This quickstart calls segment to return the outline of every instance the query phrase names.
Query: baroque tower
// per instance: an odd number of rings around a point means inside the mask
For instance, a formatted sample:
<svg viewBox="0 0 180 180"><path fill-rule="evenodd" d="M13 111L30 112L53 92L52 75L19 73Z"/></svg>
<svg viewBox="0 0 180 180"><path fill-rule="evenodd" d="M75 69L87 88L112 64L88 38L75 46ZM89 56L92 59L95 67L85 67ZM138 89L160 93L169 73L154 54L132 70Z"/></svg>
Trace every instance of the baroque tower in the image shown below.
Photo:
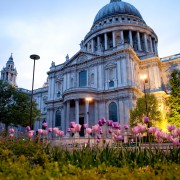
<svg viewBox="0 0 180 180"><path fill-rule="evenodd" d="M1 72L1 78L2 80L7 82L16 87L17 87L16 79L17 75L17 71L14 65L13 57L12 56L12 52L11 55L8 60L6 64L6 67L3 68Z"/></svg>

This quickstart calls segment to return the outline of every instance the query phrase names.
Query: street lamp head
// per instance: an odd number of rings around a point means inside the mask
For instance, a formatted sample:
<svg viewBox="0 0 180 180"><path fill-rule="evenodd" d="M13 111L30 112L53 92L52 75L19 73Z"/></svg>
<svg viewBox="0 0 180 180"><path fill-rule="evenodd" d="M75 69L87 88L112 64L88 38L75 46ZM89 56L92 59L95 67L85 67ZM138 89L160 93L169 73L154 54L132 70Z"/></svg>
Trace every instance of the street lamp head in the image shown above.
<svg viewBox="0 0 180 180"><path fill-rule="evenodd" d="M85 100L89 102L93 100L92 99L91 97L86 97Z"/></svg>
<svg viewBox="0 0 180 180"><path fill-rule="evenodd" d="M141 79L146 82L147 82L148 78L146 74L144 74L140 76L140 80Z"/></svg>
<svg viewBox="0 0 180 180"><path fill-rule="evenodd" d="M34 55L30 55L30 58L34 60L39 60L40 58L40 56L38 55L32 54Z"/></svg>

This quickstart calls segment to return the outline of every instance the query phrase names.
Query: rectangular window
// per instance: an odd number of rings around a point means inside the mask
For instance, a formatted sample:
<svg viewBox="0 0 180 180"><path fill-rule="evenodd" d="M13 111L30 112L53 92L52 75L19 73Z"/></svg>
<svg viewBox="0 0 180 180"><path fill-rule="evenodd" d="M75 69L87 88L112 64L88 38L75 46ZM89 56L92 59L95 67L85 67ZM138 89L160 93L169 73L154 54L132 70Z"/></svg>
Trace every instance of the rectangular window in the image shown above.
<svg viewBox="0 0 180 180"><path fill-rule="evenodd" d="M79 87L87 86L87 71L81 71L79 74Z"/></svg>

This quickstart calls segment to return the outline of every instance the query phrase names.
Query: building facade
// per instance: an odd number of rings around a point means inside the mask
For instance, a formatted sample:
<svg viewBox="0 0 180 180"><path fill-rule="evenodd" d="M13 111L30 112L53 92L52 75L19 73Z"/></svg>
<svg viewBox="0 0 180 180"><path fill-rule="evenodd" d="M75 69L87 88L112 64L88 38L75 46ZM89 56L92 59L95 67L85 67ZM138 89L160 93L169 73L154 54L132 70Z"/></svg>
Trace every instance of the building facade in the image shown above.
<svg viewBox="0 0 180 180"><path fill-rule="evenodd" d="M63 64L56 65L53 61L48 72L48 80L44 87L34 91L34 98L42 114L42 118L41 122L36 122L34 127L37 129L42 127L42 121L47 121L50 127L57 127L66 131L71 121L82 124L88 124L89 127L95 124L103 117L120 122L121 125L129 123L129 110L133 108L138 98L144 95L144 82L145 84L146 92L154 93L158 98L161 103L160 108L162 111L164 108L163 101L169 91L169 74L175 69L180 69L180 54L175 55L164 58L159 58L158 53L158 38L154 31L146 23L143 19L139 11L131 4L118 0L111 0L109 4L105 5L96 15L92 26L90 30L81 42L79 51L71 58L67 55L66 60ZM141 78L142 75L147 75L147 81L143 81Z"/></svg>

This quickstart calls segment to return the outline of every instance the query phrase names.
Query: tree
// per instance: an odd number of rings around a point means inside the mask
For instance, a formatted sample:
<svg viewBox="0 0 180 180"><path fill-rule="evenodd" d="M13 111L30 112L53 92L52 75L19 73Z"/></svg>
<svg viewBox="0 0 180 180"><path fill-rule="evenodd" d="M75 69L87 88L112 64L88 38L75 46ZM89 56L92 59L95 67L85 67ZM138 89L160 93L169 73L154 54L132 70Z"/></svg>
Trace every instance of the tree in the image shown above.
<svg viewBox="0 0 180 180"><path fill-rule="evenodd" d="M180 71L176 70L174 70L171 74L170 84L171 88L171 93L169 98L169 102L170 110L168 121L170 124L174 124L178 127L180 127Z"/></svg>
<svg viewBox="0 0 180 180"><path fill-rule="evenodd" d="M148 116L150 120L150 125L154 125L156 122L161 120L161 114L159 110L158 109L158 102L154 94L148 94L150 93L146 94L146 100L144 95L143 97L142 97L137 100L135 108L131 109L130 112L130 126L133 126L144 123L143 122L143 118L148 115ZM147 103L147 111L146 108L146 101Z"/></svg>
<svg viewBox="0 0 180 180"><path fill-rule="evenodd" d="M30 118L30 114L31 102L30 96L20 91L16 88L7 83L4 83L4 82L0 80L0 122L5 124L6 130L9 125L15 126L20 125L25 126L29 125ZM32 120L34 123L36 119L40 119L40 112L37 108L37 106L35 102L33 102L32 105L33 109L32 116Z"/></svg>

